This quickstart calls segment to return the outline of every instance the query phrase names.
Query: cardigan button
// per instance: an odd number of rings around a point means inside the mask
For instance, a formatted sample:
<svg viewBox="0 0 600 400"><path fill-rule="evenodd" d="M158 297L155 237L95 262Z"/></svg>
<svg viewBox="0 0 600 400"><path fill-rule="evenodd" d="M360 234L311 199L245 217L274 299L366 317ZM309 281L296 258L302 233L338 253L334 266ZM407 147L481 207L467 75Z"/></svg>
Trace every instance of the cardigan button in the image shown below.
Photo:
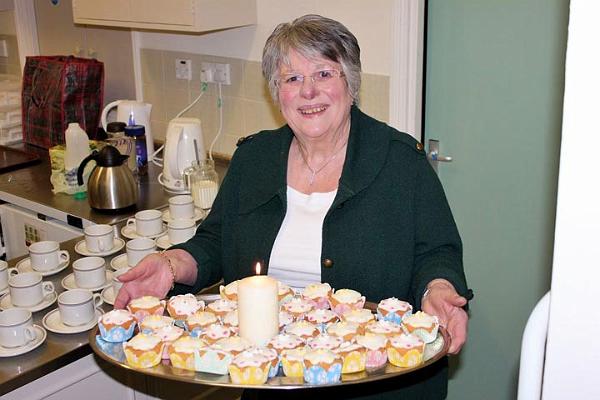
<svg viewBox="0 0 600 400"><path fill-rule="evenodd" d="M422 151L423 149L423 145L421 143L417 143L416 145L416 149L419 151Z"/></svg>
<svg viewBox="0 0 600 400"><path fill-rule="evenodd" d="M334 261L328 258L325 258L322 262L322 263L325 268L329 268L333 267Z"/></svg>

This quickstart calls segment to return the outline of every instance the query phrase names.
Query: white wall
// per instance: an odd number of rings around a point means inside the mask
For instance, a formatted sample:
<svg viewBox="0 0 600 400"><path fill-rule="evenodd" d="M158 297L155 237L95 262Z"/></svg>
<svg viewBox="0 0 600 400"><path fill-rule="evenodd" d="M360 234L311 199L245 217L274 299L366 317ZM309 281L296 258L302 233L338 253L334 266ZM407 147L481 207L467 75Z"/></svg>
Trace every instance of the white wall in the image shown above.
<svg viewBox="0 0 600 400"><path fill-rule="evenodd" d="M595 336L600 332L600 310L598 306L600 289L600 193L598 160L595 154L600 147L598 115L599 111L598 94L600 90L600 58L597 51L597 42L600 35L600 3L596 1L580 0L571 0L566 65L566 77L556 225L555 244L552 280L550 313L543 393L543 400L564 399L600 399L600 344Z"/></svg>
<svg viewBox="0 0 600 400"><path fill-rule="evenodd" d="M391 48L392 0L300 0L296 1L284 0L257 0L257 25L253 26L201 34L176 34L160 32L141 32L140 37L140 47L145 48L207 54L244 59L254 61L260 61L262 57L262 49L267 38L277 24L290 21L299 16L310 13L314 13L333 18L343 23L357 38L361 47L361 58L364 72L375 74L390 75Z"/></svg>

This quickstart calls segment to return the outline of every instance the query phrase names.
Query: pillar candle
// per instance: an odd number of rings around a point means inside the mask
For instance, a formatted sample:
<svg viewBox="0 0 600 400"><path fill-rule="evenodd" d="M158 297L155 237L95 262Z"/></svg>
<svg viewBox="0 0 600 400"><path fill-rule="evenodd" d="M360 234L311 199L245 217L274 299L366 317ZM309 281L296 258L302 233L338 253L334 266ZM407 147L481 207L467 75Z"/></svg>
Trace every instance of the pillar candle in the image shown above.
<svg viewBox="0 0 600 400"><path fill-rule="evenodd" d="M260 346L266 345L270 339L278 334L279 325L278 285L276 280L270 277L262 275L258 275L260 271L260 264L257 264L257 275L239 280L237 292L238 304L239 335L248 340L255 345Z"/></svg>

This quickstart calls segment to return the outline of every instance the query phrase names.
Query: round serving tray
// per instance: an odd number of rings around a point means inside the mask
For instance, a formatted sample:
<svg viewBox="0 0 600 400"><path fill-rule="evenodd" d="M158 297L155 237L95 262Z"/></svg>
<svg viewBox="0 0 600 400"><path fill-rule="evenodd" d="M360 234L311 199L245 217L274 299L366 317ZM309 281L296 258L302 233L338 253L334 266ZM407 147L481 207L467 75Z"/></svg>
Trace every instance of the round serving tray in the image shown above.
<svg viewBox="0 0 600 400"><path fill-rule="evenodd" d="M132 367L126 363L122 343L109 343L103 341L102 348L97 344L98 326L89 332L89 343L95 353L106 361L114 365L148 375L172 380L205 385L240 388L281 389L294 389L336 386L363 383L386 379L413 372L433 364L447 354L450 342L448 333L443 327L439 328L437 340L425 346L424 363L412 368L403 368L394 366L388 362L385 366L375 370L368 370L361 372L341 375L341 381L332 384L310 385L305 383L301 377L275 376L262 385L242 385L232 383L228 375L220 375L191 371L173 367L169 360L162 360L161 364L151 368L144 369Z"/></svg>

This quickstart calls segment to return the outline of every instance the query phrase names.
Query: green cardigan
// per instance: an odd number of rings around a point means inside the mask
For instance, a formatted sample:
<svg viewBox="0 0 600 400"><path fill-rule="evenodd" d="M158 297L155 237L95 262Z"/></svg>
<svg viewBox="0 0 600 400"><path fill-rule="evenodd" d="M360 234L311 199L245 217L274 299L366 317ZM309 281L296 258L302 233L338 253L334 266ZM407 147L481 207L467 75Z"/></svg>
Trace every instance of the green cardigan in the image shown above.
<svg viewBox="0 0 600 400"><path fill-rule="evenodd" d="M330 283L333 288L351 288L359 291L371 302L394 296L408 301L418 310L421 306L421 298L429 281L438 278L448 279L462 296L467 296L467 287L462 264L462 244L439 180L427 161L423 148L416 140L366 115L353 105L351 112L351 127L346 157L336 197L324 220L322 234L321 271L322 281ZM227 283L254 274L254 266L257 260L268 267L272 247L286 213L286 185L288 153L294 135L288 125L279 129L261 132L244 139L235 153L211 212L189 242L173 247L187 250L198 261L198 279L192 287L177 284L174 293L195 292L222 279ZM446 389L445 360L428 369L436 376L425 391L431 394L421 393L422 385L412 385L415 378L377 382L373 385L358 385L362 388L373 386L376 392L381 391L390 382L396 382L394 387L410 385L418 391L406 398L444 398ZM354 384L351 394L360 392ZM390 398L399 398L397 393Z"/></svg>

